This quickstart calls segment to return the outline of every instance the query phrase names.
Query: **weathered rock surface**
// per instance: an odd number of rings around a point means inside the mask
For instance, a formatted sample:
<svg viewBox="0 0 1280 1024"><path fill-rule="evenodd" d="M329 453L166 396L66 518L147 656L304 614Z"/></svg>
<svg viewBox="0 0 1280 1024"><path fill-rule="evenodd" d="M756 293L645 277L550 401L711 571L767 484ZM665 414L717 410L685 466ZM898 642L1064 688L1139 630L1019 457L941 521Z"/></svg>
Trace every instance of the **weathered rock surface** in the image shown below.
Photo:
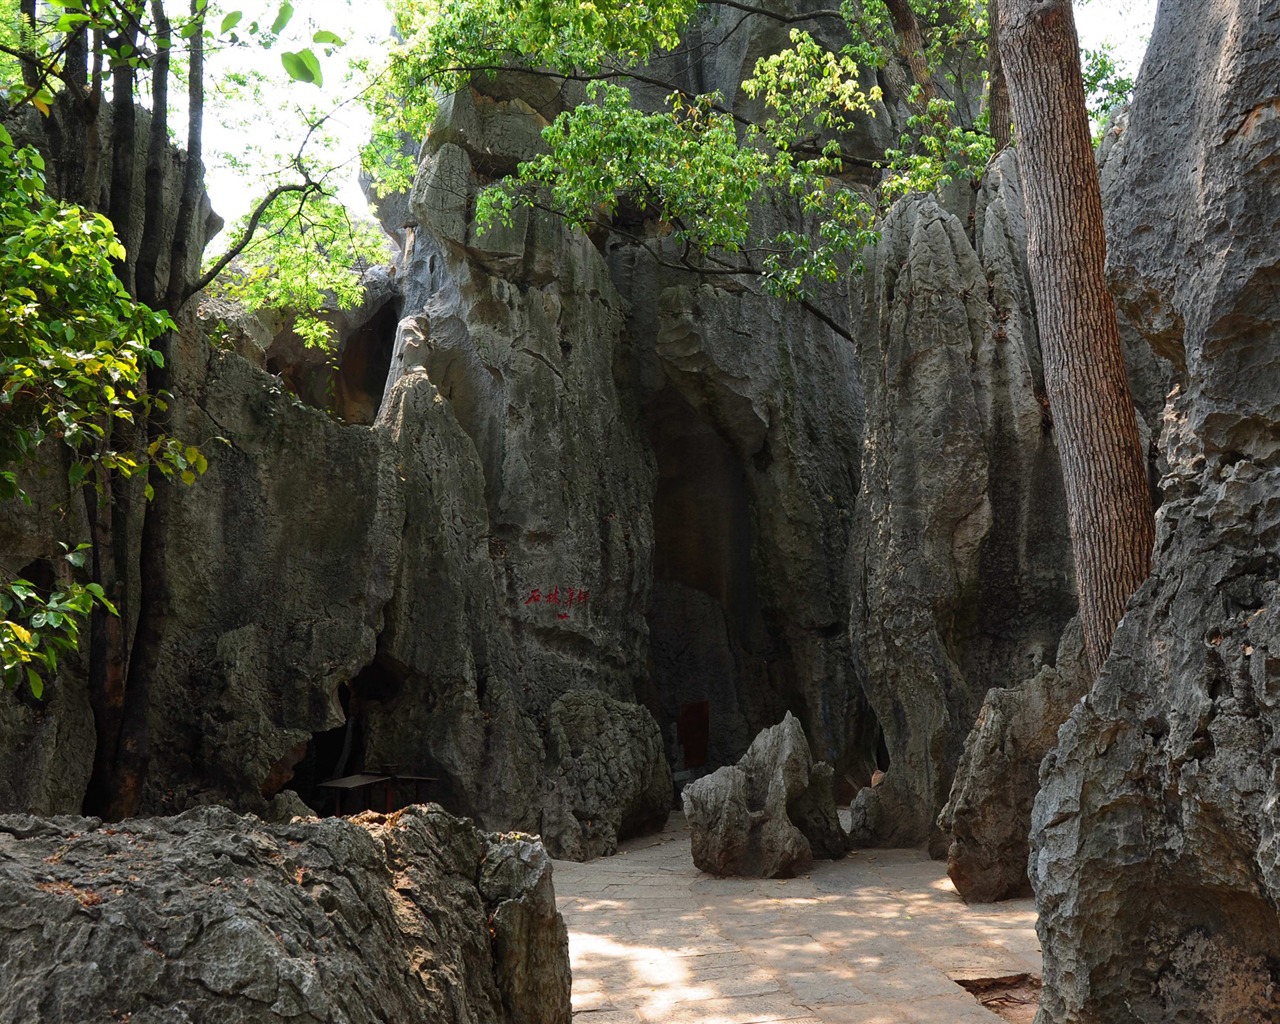
<svg viewBox="0 0 1280 1024"><path fill-rule="evenodd" d="M53 1024L130 1019L138 1024L214 1021L237 1024L295 1021L405 1022L568 1024L571 1015L567 933L555 906L550 863L542 846L529 836L487 834L431 806L357 820L300 820L275 827L213 807L162 819L133 819L105 829L97 819L0 816L0 972L6 981L0 1023Z"/></svg>
<svg viewBox="0 0 1280 1024"><path fill-rule="evenodd" d="M1225 3L1208 8L1181 0L1162 0L1126 128L1109 157L1109 272L1129 316L1163 354L1185 368L1184 385L1168 410L1163 443L1170 463L1158 525L1153 575L1129 604L1102 675L1061 731L1057 750L1045 763L1033 821L1031 871L1045 956L1041 1024L1259 1022L1277 1019L1280 952L1280 829L1277 737L1280 733L1280 236L1280 107L1277 103L1280 3Z"/></svg>
<svg viewBox="0 0 1280 1024"><path fill-rule="evenodd" d="M615 379L623 305L594 246L545 214L522 213L513 227L481 234L470 213L477 166L493 171L531 155L541 120L526 102L466 92L448 99L408 203L416 224L405 228L404 313L396 334L380 421L411 456L400 462L408 484L404 552L377 659L396 681L389 691L365 705L366 757L376 762L408 764L444 777L450 801L490 823L538 830L564 855L592 856L613 850L619 837L606 826L641 827L655 821L651 793L671 794L667 769L653 758L650 715L634 702L647 659L646 608L650 583L652 462L632 401ZM573 691L592 691L631 705L625 714L610 703L604 731L555 731L575 716L556 701ZM607 815L595 787L606 765L638 787Z"/></svg>
<svg viewBox="0 0 1280 1024"><path fill-rule="evenodd" d="M627 303L624 334L627 386L636 395L658 473L653 506L653 584L647 614L652 670L641 695L661 725L669 758L680 767L715 768L737 762L757 733L791 711L800 719L815 756L831 762L842 790L867 782L875 765L876 725L861 693L847 626L853 586L847 556L859 478L863 401L856 354L847 337L847 281L822 290L812 303L831 323L799 305L763 296L753 278L700 277L680 270L681 248L661 225L625 223L603 242L614 284ZM758 117L760 106L738 87L759 58L789 45L789 26L726 9L703 7L682 48L699 59L679 54L659 59L654 70L699 91L719 90L738 114ZM894 136L899 98L884 81L886 100L841 141L844 150L871 164ZM678 733L681 713L705 702L710 717L704 764L690 759ZM815 227L783 202L752 210L762 237ZM838 48L843 27L823 17L804 27L825 43ZM635 95L655 108L665 106L665 91L640 88ZM802 0L795 13L823 5Z"/></svg>
<svg viewBox="0 0 1280 1024"><path fill-rule="evenodd" d="M617 840L662 829L674 803L671 775L656 722L643 706L617 700L599 692L582 690L563 694L551 707L548 734L548 783L552 792L544 800L542 826L551 855L580 861L616 852Z"/></svg>
<svg viewBox="0 0 1280 1024"><path fill-rule="evenodd" d="M339 694L374 658L384 607L391 597L405 502L390 437L382 430L342 424L302 404L266 374L232 353L208 349L205 338L188 337L174 359L175 391L188 399L175 404L173 433L186 438L226 438L229 443L209 442L209 472L194 488L161 488L155 500L165 502L171 539L165 548L165 628L154 652L156 669L149 683L153 756L145 805L150 811L171 812L211 800L266 814L315 733L341 727L346 717Z"/></svg>
<svg viewBox="0 0 1280 1024"><path fill-rule="evenodd" d="M993 902L1032 894L1027 872L1031 815L1039 783L1040 764L1057 742L1058 728L1090 686L1078 618L1067 627L1052 665L1044 664L1032 677L1014 688L997 688L987 692L957 769L949 800L939 816L939 828L949 836L947 872L959 893L967 902Z"/></svg>
<svg viewBox="0 0 1280 1024"><path fill-rule="evenodd" d="M853 806L855 842L903 846L926 841L937 856L947 845L934 823L949 791L964 741L988 688L1016 685L1050 662L1075 601L1059 465L1043 397L1040 356L1023 259L1025 236L1015 164L1007 153L990 170L974 216L974 238L967 237L963 223L930 199L914 196L895 205L883 223L881 241L867 254L864 293L855 313L867 407L866 439L851 555L854 571L852 632L863 670L863 688L883 730L889 764L882 785L861 789Z"/></svg>
<svg viewBox="0 0 1280 1024"><path fill-rule="evenodd" d="M812 762L807 739L798 720L788 712L782 722L759 733L738 765L727 766L686 786L682 793L685 814L691 829L692 856L699 869L718 876L791 877L808 866L816 855L837 859L847 853L847 838L838 819L831 787L832 771L828 764Z"/></svg>

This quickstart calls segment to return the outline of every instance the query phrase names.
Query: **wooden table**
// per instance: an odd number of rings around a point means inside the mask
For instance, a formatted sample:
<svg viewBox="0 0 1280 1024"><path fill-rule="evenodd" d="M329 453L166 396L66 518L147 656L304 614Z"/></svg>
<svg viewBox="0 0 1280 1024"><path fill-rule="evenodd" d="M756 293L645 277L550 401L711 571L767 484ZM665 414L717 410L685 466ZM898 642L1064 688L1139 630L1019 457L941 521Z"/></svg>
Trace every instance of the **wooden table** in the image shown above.
<svg viewBox="0 0 1280 1024"><path fill-rule="evenodd" d="M337 778L320 783L317 788L333 790L335 801L335 814L339 816L343 814L342 805L344 793L354 794L381 786L383 794L383 812L390 813L393 809L393 792L399 783L411 783L414 788L414 802L421 802L421 786L440 781L437 777L393 773L383 774L365 772ZM363 809L372 810L371 802L366 795Z"/></svg>
<svg viewBox="0 0 1280 1024"><path fill-rule="evenodd" d="M333 779L320 783L318 788L332 790L335 798L335 813L339 816L343 815L342 806L344 792L354 794L381 784L384 788L384 809L389 809L391 776L368 773L359 773ZM371 809L367 796L364 809Z"/></svg>

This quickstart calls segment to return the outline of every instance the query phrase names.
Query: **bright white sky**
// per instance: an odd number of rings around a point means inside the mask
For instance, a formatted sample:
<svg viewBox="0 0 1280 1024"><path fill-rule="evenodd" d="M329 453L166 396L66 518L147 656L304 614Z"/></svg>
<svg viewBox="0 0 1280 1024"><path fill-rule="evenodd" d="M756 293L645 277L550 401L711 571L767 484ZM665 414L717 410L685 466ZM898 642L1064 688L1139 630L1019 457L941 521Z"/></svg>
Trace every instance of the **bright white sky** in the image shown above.
<svg viewBox="0 0 1280 1024"><path fill-rule="evenodd" d="M224 243L235 219L247 213L254 199L268 190L250 169L282 167L301 141L296 105L332 105L351 93L341 80L341 68L350 55L376 54L389 37L391 21L381 0L293 0L297 10L280 43L269 53L254 46L211 58L206 80L212 84L230 72L257 69L269 77L260 102L239 105L248 112L244 124L228 126L213 115L207 119L204 143L208 170L207 184L215 209L229 224L214 246ZM1124 71L1136 75L1153 25L1156 0L1075 0L1077 26L1082 47L1093 49L1110 42ZM357 179L357 150L369 133L369 118L358 102L336 113L328 123L338 140L339 160L349 161L334 175L349 210L366 210ZM290 82L280 66L279 51L310 45L320 55L325 76L324 88ZM256 17L264 24L272 22L279 0L226 0L226 7L245 9L244 26ZM321 28L347 39L347 46L326 59L310 37ZM218 155L226 152L242 163L239 170Z"/></svg>

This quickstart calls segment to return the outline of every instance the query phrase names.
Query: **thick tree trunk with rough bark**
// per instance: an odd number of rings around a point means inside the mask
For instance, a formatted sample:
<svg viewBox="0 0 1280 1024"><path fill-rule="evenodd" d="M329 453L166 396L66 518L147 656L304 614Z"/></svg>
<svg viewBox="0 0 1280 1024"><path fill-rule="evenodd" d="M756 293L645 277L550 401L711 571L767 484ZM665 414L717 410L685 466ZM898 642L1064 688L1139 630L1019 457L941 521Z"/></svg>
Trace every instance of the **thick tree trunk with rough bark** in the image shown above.
<svg viewBox="0 0 1280 1024"><path fill-rule="evenodd" d="M1150 492L1120 342L1114 303L1104 280L1105 240L1100 194L1085 104L1075 25L1069 0L999 0L1000 48L1013 110L1028 224L1028 259L1043 354L1047 392L1063 468L1087 659L1095 674L1105 660L1115 628L1130 596L1149 573L1154 534Z"/></svg>
<svg viewBox="0 0 1280 1024"><path fill-rule="evenodd" d="M1011 130L1012 118L1007 81L1000 53L999 3L990 3L989 8L988 65L988 120L997 153L1011 145L1012 141Z"/></svg>

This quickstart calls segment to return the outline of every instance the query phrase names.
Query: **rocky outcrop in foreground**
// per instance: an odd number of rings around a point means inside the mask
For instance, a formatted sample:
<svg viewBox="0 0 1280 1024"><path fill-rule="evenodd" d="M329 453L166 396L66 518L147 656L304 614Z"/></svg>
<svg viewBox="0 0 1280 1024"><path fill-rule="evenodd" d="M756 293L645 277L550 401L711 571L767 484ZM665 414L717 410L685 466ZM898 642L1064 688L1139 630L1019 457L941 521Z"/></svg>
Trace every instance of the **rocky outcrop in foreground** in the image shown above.
<svg viewBox="0 0 1280 1024"><path fill-rule="evenodd" d="M355 820L300 820L276 827L217 808L200 808L169 819L133 819L107 829L96 819L0 816L0 1023L63 1024L95 1022L251 1024L291 1021L399 1024L418 1020L454 1024L568 1024L571 1015L567 933L555 906L550 863L540 843L530 836L487 834L431 805Z"/></svg>
<svg viewBox="0 0 1280 1024"><path fill-rule="evenodd" d="M1260 1024L1280 1017L1280 759L1280 241L1280 36L1280 1L1226 2L1208 7L1185 0L1162 0L1126 130L1108 160L1110 274L1121 303L1152 343L1185 370L1185 383L1167 412L1164 443L1168 461L1152 576L1130 603L1101 676L1061 731L1057 750L1045 764L1033 819L1031 870L1045 960L1040 1024Z"/></svg>
<svg viewBox="0 0 1280 1024"><path fill-rule="evenodd" d="M738 765L727 766L686 786L682 794L685 813L690 826L693 860L700 870L721 876L790 878L808 866L816 856L837 859L846 853L849 841L838 820L832 788L833 769L824 762L813 763L807 741L799 721L788 712L782 722L759 733Z"/></svg>

